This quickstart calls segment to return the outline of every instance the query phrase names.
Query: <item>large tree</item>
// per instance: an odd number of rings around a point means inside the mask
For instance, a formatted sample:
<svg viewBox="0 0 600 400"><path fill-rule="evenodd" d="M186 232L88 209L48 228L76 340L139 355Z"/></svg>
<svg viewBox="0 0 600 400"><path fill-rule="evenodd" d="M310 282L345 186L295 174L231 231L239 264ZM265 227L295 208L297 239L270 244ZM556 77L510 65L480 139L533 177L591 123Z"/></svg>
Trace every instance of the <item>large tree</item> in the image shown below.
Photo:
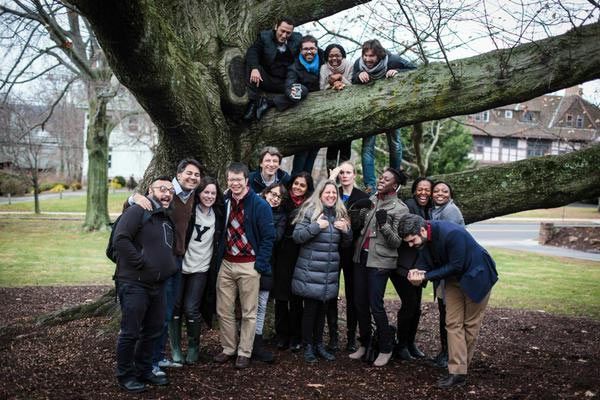
<svg viewBox="0 0 600 400"><path fill-rule="evenodd" d="M326 17L364 2L319 0L292 2L260 1L226 1L144 0L118 1L69 0L89 20L113 70L121 82L131 90L159 128L159 146L146 175L172 172L177 161L184 156L198 157L210 172L219 176L231 160L252 160L258 148L266 144L277 146L287 155L314 145L324 146L351 138L358 138L392 128L458 115L473 113L503 105L527 100L552 91L600 78L600 23L593 23L574 27L565 34L497 50L466 59L423 65L413 71L367 86L351 87L341 93L314 93L301 105L285 112L270 111L259 123L246 124L240 120L245 98L245 87L243 81L243 54L260 30L272 27L278 16L289 15L301 23ZM543 166L547 178L535 175L548 190L529 194L527 201L511 206L513 196L519 189L514 183L535 176L530 173L519 175L523 168L509 167L484 185L476 179L482 175L476 171L460 177L460 193L463 198L495 198L482 215L472 215L471 220L534 207L554 205L600 194L600 174L597 169L600 147L596 147L570 157L577 161L564 166L569 157L546 162ZM508 194L507 204L501 204L500 192ZM561 187L562 177L568 175L568 188ZM525 165L537 166L537 161L526 161Z"/></svg>

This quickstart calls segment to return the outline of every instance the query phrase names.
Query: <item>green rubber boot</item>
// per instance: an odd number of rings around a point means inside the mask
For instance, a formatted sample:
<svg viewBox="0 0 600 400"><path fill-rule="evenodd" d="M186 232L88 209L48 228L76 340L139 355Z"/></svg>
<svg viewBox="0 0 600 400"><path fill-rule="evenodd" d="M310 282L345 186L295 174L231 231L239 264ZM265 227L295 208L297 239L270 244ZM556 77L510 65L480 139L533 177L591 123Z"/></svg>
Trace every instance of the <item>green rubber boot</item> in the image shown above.
<svg viewBox="0 0 600 400"><path fill-rule="evenodd" d="M170 343L172 360L174 363L178 363L183 364L183 357L181 349L181 317L174 317L168 324L168 331Z"/></svg>
<svg viewBox="0 0 600 400"><path fill-rule="evenodd" d="M188 320L186 321L187 327L188 346L185 363L189 364L193 364L198 362L199 356L200 325L200 321Z"/></svg>

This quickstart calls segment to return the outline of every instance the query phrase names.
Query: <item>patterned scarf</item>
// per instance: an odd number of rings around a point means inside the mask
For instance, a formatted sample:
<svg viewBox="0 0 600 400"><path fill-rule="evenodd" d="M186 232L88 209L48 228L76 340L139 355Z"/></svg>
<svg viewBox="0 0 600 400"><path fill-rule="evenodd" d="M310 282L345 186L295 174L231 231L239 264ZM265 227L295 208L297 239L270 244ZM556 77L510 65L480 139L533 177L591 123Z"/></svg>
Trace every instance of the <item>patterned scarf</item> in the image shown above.
<svg viewBox="0 0 600 400"><path fill-rule="evenodd" d="M388 67L388 55L386 54L385 58L381 60L372 68L368 68L364 63L362 56L359 60L359 67L361 72L367 72L371 80L376 80L385 77Z"/></svg>

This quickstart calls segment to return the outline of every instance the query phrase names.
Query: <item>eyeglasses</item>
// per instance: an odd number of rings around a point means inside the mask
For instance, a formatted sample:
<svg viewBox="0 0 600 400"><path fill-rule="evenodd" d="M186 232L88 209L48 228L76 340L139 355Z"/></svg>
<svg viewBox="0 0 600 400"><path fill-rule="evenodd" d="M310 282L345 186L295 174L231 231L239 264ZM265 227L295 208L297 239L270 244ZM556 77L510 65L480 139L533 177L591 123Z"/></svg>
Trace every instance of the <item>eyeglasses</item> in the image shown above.
<svg viewBox="0 0 600 400"><path fill-rule="evenodd" d="M163 185L159 186L155 186L151 188L154 189L158 189L161 193L165 193L168 192L172 194L176 193L175 192L175 188L174 187L170 187Z"/></svg>
<svg viewBox="0 0 600 400"><path fill-rule="evenodd" d="M317 50L317 48L315 47L312 47L308 48L302 48L301 50L305 52L316 52Z"/></svg>
<svg viewBox="0 0 600 400"><path fill-rule="evenodd" d="M281 200L282 200L282 195L276 193L271 191L272 192L268 192L268 194L269 194L275 198Z"/></svg>
<svg viewBox="0 0 600 400"><path fill-rule="evenodd" d="M343 58L342 55L332 54L331 54L327 57L330 59L335 59L333 58L339 59Z"/></svg>

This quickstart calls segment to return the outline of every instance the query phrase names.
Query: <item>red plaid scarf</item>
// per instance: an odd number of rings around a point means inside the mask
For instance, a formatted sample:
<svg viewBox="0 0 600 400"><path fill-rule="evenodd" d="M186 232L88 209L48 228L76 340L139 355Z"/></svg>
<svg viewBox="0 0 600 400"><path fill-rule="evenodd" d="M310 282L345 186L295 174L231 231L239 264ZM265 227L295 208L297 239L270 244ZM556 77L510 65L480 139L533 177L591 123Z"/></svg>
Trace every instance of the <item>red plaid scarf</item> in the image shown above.
<svg viewBox="0 0 600 400"><path fill-rule="evenodd" d="M227 226L227 234L226 241L227 245L225 258L229 261L242 262L250 262L255 261L255 254L253 249L246 236L243 223L244 221L244 198L237 201L232 197L230 201L230 211Z"/></svg>

